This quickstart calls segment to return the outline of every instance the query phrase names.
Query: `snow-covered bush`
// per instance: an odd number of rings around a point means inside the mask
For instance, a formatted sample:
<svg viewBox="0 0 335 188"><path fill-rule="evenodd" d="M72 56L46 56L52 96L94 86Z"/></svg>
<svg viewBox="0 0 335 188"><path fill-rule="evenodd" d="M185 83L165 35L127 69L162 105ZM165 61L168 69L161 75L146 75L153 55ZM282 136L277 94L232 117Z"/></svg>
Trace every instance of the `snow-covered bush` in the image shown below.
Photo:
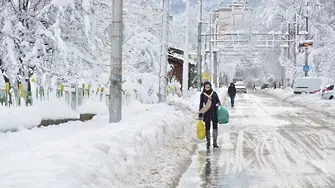
<svg viewBox="0 0 335 188"><path fill-rule="evenodd" d="M173 95L173 97L176 93L179 97L180 96L182 95L181 90L181 85L179 81L174 77L168 82L167 91L167 95Z"/></svg>
<svg viewBox="0 0 335 188"><path fill-rule="evenodd" d="M153 75L148 73L138 73L138 74L130 76L128 76L122 86L124 91L129 95L129 99L132 100L138 100L143 103L149 103L149 104L153 103L157 103L159 99L158 98L158 91L159 89L158 84L159 80L158 76Z"/></svg>

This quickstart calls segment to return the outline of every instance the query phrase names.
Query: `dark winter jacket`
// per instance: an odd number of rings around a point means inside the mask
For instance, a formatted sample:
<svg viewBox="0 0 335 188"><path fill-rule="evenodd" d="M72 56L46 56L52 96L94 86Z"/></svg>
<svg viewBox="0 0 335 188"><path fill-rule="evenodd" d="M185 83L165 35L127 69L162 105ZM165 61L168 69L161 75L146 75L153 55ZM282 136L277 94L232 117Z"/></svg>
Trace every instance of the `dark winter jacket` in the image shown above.
<svg viewBox="0 0 335 188"><path fill-rule="evenodd" d="M231 84L228 89L228 93L230 97L235 97L236 95L236 89L234 84Z"/></svg>
<svg viewBox="0 0 335 188"><path fill-rule="evenodd" d="M212 91L213 93L211 97L212 101L212 103L211 107L207 112L203 114L199 114L199 117L202 117L204 122L210 122L208 121L218 122L218 107L215 105L217 104L221 105L221 103L217 94L215 91ZM202 93L201 93L200 97L200 101L199 110L202 109L207 102L208 101L208 97Z"/></svg>

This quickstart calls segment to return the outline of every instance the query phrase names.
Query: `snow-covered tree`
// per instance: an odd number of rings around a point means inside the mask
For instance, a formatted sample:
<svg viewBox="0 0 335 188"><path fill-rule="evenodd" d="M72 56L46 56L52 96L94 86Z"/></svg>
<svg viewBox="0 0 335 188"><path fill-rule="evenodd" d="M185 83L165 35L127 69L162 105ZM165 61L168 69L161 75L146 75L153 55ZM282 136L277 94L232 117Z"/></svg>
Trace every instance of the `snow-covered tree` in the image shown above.
<svg viewBox="0 0 335 188"><path fill-rule="evenodd" d="M71 1L57 0L7 0L0 2L0 49L2 62L0 66L14 78L19 71L22 75L30 67L36 67L37 79L45 78L50 81L50 78L55 77L61 82L75 83L82 82L96 82L107 86L107 80L100 80L101 75L109 74L111 61L110 48L111 43L110 38L111 10L112 0L75 0ZM147 89L147 93L143 92L143 99L151 95L150 102L155 102L158 87L154 84L148 88L152 79L158 79L162 21L162 2L158 0L125 0L124 5L124 23L123 62L123 77L124 82L135 84L134 88L125 87L124 90L133 90L139 87ZM147 103L148 100L141 100Z"/></svg>
<svg viewBox="0 0 335 188"><path fill-rule="evenodd" d="M334 58L334 48L332 44L334 40L335 33L334 32L335 27L334 22L334 2L330 0L322 0L308 1L308 7L306 6L305 1L285 0L266 0L259 10L257 10L259 20L267 26L266 31L277 31L286 32L288 24L293 22L296 14L297 16L298 28L298 32L302 32L305 31L305 16L308 9L309 21L309 40L314 40L314 46L309 51L309 61L311 68L310 75L315 76L331 77L335 73ZM293 65L293 60L286 59L286 54L282 52L282 53L273 54L273 58L279 60L281 64L285 66L287 71L287 76L292 79L297 76L302 76L303 74L302 67L304 63L304 51L302 48L297 55L297 64L295 68ZM305 40L303 36L298 36L298 42ZM290 54L293 58L293 50Z"/></svg>

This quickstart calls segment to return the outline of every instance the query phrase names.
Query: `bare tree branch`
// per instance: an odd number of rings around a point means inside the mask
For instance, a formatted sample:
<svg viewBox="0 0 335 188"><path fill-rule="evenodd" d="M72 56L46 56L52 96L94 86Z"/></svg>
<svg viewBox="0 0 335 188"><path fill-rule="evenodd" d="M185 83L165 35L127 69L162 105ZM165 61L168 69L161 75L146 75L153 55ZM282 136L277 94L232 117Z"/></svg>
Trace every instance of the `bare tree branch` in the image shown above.
<svg viewBox="0 0 335 188"><path fill-rule="evenodd" d="M44 5L46 3L42 0L38 0L38 2L33 5L32 8L34 11L34 12L37 11L38 4L39 6L43 1ZM44 6L43 5L43 7L44 7Z"/></svg>
<svg viewBox="0 0 335 188"><path fill-rule="evenodd" d="M23 8L24 12L27 12L28 10L29 0L22 0L24 1L23 4Z"/></svg>
<svg viewBox="0 0 335 188"><path fill-rule="evenodd" d="M11 3L14 9L17 13L18 14L20 15L21 11L20 13L20 10L17 5L16 6L13 0L10 0ZM21 2L20 0L19 3Z"/></svg>

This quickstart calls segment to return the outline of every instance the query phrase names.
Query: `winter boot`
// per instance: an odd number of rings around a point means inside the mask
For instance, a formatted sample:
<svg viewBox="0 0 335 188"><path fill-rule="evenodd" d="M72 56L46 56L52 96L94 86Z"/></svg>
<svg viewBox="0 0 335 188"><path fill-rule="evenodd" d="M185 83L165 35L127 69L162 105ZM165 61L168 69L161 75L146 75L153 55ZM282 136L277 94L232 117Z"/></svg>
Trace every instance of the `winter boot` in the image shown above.
<svg viewBox="0 0 335 188"><path fill-rule="evenodd" d="M215 148L219 148L219 146L217 144L218 133L218 129L213 129L213 147Z"/></svg>
<svg viewBox="0 0 335 188"><path fill-rule="evenodd" d="M210 148L210 130L206 130L206 140L207 142L206 147L207 149Z"/></svg>

